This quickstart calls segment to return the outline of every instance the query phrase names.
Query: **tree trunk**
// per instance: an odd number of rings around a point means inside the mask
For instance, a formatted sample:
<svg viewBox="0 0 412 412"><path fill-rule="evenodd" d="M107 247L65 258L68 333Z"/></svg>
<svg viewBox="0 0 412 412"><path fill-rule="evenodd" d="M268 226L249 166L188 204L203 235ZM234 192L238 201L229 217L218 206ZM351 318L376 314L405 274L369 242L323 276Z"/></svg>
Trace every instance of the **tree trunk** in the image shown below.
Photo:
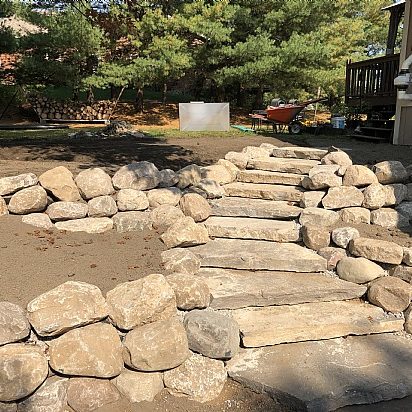
<svg viewBox="0 0 412 412"><path fill-rule="evenodd" d="M254 109L263 109L263 88L261 85L257 90L255 96L254 107L255 105Z"/></svg>
<svg viewBox="0 0 412 412"><path fill-rule="evenodd" d="M88 103L92 103L94 102L94 98L93 87L92 89L91 85L87 91L87 95L86 99Z"/></svg>
<svg viewBox="0 0 412 412"><path fill-rule="evenodd" d="M165 106L166 105L167 97L168 86L166 82L163 85L163 106Z"/></svg>
<svg viewBox="0 0 412 412"><path fill-rule="evenodd" d="M143 89L139 84L136 88L136 108L139 113L143 113L144 105L144 99L143 101L144 95Z"/></svg>

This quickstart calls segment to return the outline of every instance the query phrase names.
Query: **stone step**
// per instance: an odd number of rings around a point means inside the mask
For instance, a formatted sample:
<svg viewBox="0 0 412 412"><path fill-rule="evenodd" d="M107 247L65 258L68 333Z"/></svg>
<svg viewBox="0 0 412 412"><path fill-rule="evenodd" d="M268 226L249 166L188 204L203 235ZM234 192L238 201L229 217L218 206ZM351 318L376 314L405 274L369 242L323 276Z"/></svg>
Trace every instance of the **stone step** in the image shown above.
<svg viewBox="0 0 412 412"><path fill-rule="evenodd" d="M247 164L247 169L252 169L265 170L269 171L278 172L300 174L308 174L311 169L317 165L321 163L317 160L295 159L287 159L271 157L269 158L262 158L250 159Z"/></svg>
<svg viewBox="0 0 412 412"><path fill-rule="evenodd" d="M305 147L277 147L273 149L272 156L279 158L295 158L302 159L321 160L328 152L327 150Z"/></svg>
<svg viewBox="0 0 412 412"><path fill-rule="evenodd" d="M232 312L234 319L238 322L242 338L242 342L245 347L257 347L296 342L327 339L352 335L361 335L399 331L403 329L404 319L386 314L381 308L356 300L349 301L319 302L301 304L289 306L273 306L269 307L237 309Z"/></svg>
<svg viewBox="0 0 412 412"><path fill-rule="evenodd" d="M327 261L313 251L293 243L280 243L264 241L250 240L226 239L215 239L203 245L190 248L201 260L202 267L216 267L234 269L257 270L265 270L295 272L321 272L326 271L327 265Z"/></svg>
<svg viewBox="0 0 412 412"><path fill-rule="evenodd" d="M212 215L216 216L239 217L265 218L268 219L294 219L299 217L303 209L292 205L285 201L274 201L258 199L253 199L230 197L225 197L217 200L210 201L212 208Z"/></svg>
<svg viewBox="0 0 412 412"><path fill-rule="evenodd" d="M300 232L300 226L292 221L282 221L263 219L240 217L211 217L204 222L210 237L238 239L246 239L265 240L279 242L296 242L301 239Z"/></svg>
<svg viewBox="0 0 412 412"><path fill-rule="evenodd" d="M391 334L358 336L333 339L325 341L306 342L254 349L242 349L228 364L229 377L258 392L265 392L280 402L280 410L283 406L290 410L302 410L314 412L328 412L347 405L358 404L369 404L404 397L412 394L412 340ZM377 410L374 404L366 410L373 411Z"/></svg>
<svg viewBox="0 0 412 412"><path fill-rule="evenodd" d="M300 174L288 173L274 172L263 170L242 170L238 172L237 181L242 182L248 183L267 184L275 184L293 186L301 186L301 183L305 176Z"/></svg>
<svg viewBox="0 0 412 412"><path fill-rule="evenodd" d="M305 191L304 188L279 185L247 183L239 182L234 182L224 186L225 191L228 196L247 198L263 199L270 200L281 201L300 202Z"/></svg>
<svg viewBox="0 0 412 412"><path fill-rule="evenodd" d="M213 299L210 307L217 309L236 309L248 307L254 307L277 305L293 305L312 302L323 301L348 300L361 297L367 290L366 286L356 284L320 274L312 273L271 272L263 271L254 272L242 270L232 270L216 268L201 268L197 275L203 278L208 285Z"/></svg>

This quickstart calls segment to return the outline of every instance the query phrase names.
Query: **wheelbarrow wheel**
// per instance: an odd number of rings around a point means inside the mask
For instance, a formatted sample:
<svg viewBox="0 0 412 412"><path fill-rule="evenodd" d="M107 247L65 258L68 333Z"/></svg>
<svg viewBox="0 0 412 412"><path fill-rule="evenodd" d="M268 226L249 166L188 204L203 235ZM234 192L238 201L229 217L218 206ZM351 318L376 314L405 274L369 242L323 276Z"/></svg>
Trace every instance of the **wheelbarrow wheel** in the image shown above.
<svg viewBox="0 0 412 412"><path fill-rule="evenodd" d="M290 134L292 134L296 135L301 134L303 130L303 126L302 123L298 122L294 122L290 124L288 128Z"/></svg>

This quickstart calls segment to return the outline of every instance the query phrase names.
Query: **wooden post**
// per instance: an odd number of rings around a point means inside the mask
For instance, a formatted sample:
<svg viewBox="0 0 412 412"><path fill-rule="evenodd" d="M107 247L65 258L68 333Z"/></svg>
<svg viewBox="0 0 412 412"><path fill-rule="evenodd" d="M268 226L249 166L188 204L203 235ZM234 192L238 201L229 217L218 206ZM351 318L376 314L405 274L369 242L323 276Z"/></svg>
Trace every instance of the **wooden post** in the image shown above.
<svg viewBox="0 0 412 412"><path fill-rule="evenodd" d="M394 133L393 144L398 145L412 145L412 100L400 100L398 97ZM400 66L404 62L406 58L412 54L412 0L406 0L405 9L405 13L402 46L400 58ZM412 94L412 87L407 91Z"/></svg>

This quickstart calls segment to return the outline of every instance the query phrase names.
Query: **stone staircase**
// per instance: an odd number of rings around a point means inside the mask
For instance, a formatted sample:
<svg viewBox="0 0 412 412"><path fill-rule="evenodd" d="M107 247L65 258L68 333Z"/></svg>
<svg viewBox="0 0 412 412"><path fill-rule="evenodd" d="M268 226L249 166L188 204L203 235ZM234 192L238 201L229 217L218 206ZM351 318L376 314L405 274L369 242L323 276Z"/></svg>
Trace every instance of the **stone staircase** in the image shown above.
<svg viewBox="0 0 412 412"><path fill-rule="evenodd" d="M398 335L403 331L404 318L361 300L368 287L339 279L335 274L327 272L327 260L303 245L299 217L305 209L300 206L306 189L302 187L302 182L328 151L309 148L276 148L265 145L271 156L250 153L245 169L239 171L235 182L224 185L226 197L210 201L213 214L204 223L212 240L206 244L189 248L201 261L200 275L207 283L213 297L211 307L216 310L227 310L240 326L242 351L227 363L229 376L255 390L268 393L291 410L331 411L346 405L377 402L412 395L412 341ZM316 209L315 213L338 215L333 211ZM316 223L308 208L306 220Z"/></svg>

